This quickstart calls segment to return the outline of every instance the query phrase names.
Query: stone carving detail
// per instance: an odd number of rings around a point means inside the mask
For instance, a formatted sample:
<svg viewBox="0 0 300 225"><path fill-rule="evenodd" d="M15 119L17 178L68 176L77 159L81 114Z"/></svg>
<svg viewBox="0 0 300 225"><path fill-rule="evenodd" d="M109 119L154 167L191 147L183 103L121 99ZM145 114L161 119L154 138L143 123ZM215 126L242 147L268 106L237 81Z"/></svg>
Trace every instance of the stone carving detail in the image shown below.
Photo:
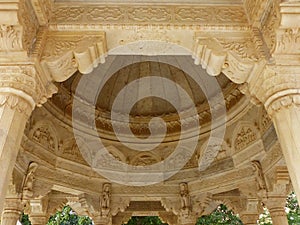
<svg viewBox="0 0 300 225"><path fill-rule="evenodd" d="M251 163L253 167L253 172L254 170L256 184L258 193L257 193L260 198L265 198L266 196L267 188L266 183L262 169L261 164L260 162L255 160L256 161L252 161Z"/></svg>
<svg viewBox="0 0 300 225"><path fill-rule="evenodd" d="M166 209L167 212L172 212L176 215L179 215L181 210L181 200L177 198L176 199L174 198L162 198L161 202L162 206Z"/></svg>
<svg viewBox="0 0 300 225"><path fill-rule="evenodd" d="M21 34L19 30L16 27L7 25L0 25L0 50L4 51L15 50L22 50L21 39Z"/></svg>
<svg viewBox="0 0 300 225"><path fill-rule="evenodd" d="M247 60L258 61L258 54L255 48L254 47L253 41L249 39L244 40L233 41L227 40L220 40L221 45L228 51L234 52L237 56L244 60Z"/></svg>
<svg viewBox="0 0 300 225"><path fill-rule="evenodd" d="M48 24L50 17L52 6L52 0L31 0L32 6L35 12L35 14L40 25L44 25Z"/></svg>
<svg viewBox="0 0 300 225"><path fill-rule="evenodd" d="M252 128L248 126L245 126L241 128L237 134L234 140L234 144L235 150L236 152L240 151L248 146L252 143L257 139L257 136L255 132Z"/></svg>
<svg viewBox="0 0 300 225"><path fill-rule="evenodd" d="M63 6L54 8L53 13L52 22L63 24L64 23L87 23L91 21L99 23L107 23L111 24L120 23L124 24L129 23L144 24L142 23L169 24L171 23L176 24L193 24L197 25L202 22L206 24L210 24L215 23L222 24L247 24L247 19L242 7L237 6L227 7L220 6L216 7L206 7L184 6L163 6L159 5L151 6L133 6L125 5L120 7L113 5L107 6L97 5L99 6L87 7L81 7L77 6L67 7Z"/></svg>
<svg viewBox="0 0 300 225"><path fill-rule="evenodd" d="M0 87L5 87L3 88L9 87L24 92L24 101L27 100L28 104L30 104L32 109L37 105L39 106L44 103L47 99L53 95L57 90L54 84L46 80L46 77L41 77L37 72L33 65L23 66L25 65L15 65L13 66L0 66L0 73L1 74L0 81ZM32 101L29 100L31 97Z"/></svg>
<svg viewBox="0 0 300 225"><path fill-rule="evenodd" d="M42 124L37 124L33 130L31 131L32 135L32 140L40 144L44 147L53 152L57 152L58 148L58 141L53 130L52 126L46 123Z"/></svg>
<svg viewBox="0 0 300 225"><path fill-rule="evenodd" d="M239 38L232 42L232 38L224 38L220 39L209 37L203 37L203 33L198 33L200 34L196 34L196 39L193 50L193 57L195 60L195 64L201 64L204 69L206 69L207 73L213 76L219 75L222 72L230 79L234 82L239 84L244 83L252 72L254 67L259 61L262 56L258 51L252 39L246 38L243 36L237 37Z"/></svg>
<svg viewBox="0 0 300 225"><path fill-rule="evenodd" d="M180 216L183 218L189 218L191 215L191 211L192 209L191 204L191 200L188 188L188 184L186 183L180 183L180 199L181 203Z"/></svg>
<svg viewBox="0 0 300 225"><path fill-rule="evenodd" d="M111 209L110 202L111 204L111 184L107 183L105 183L104 185L103 183L103 188L102 195L100 203L101 207L101 216L104 217L108 217Z"/></svg>
<svg viewBox="0 0 300 225"><path fill-rule="evenodd" d="M0 107L5 106L7 106L11 108L12 109L16 109L18 112L23 113L24 113L28 118L32 111L32 106L26 101L20 97L13 95L9 94L7 95L1 94L0 97Z"/></svg>
<svg viewBox="0 0 300 225"><path fill-rule="evenodd" d="M74 138L70 138L72 139L61 140L59 144L58 145L58 153L62 155L62 157L64 157L68 159L72 159L80 162L84 162L84 159L83 159L79 148L77 144L75 139Z"/></svg>
<svg viewBox="0 0 300 225"><path fill-rule="evenodd" d="M22 40L23 48L30 53L32 50L34 46L35 40L35 38L38 32L39 24L34 11L31 5L30 1L25 0L21 0L20 3L19 18L21 18L20 21L23 28L22 30L23 34Z"/></svg>
<svg viewBox="0 0 300 225"><path fill-rule="evenodd" d="M111 214L112 216L116 216L119 212L125 212L126 208L128 208L130 203L130 198L122 197L112 197L111 204Z"/></svg>
<svg viewBox="0 0 300 225"><path fill-rule="evenodd" d="M206 145L208 145L208 141L203 144L200 150L202 150L201 151L199 159L199 170L202 171L203 171L208 168L215 159L218 160L220 160L226 158L228 154L228 145L224 142L220 140L215 142L218 143L222 143L221 145L219 144L213 144L209 146Z"/></svg>
<svg viewBox="0 0 300 225"><path fill-rule="evenodd" d="M260 128L262 132L264 132L269 128L272 123L272 121L268 114L267 113L263 108L262 111L263 111L262 113L260 121Z"/></svg>
<svg viewBox="0 0 300 225"><path fill-rule="evenodd" d="M54 32L47 35L46 41L47 45L43 52L42 57L42 63L45 72L49 71L54 80L60 82L65 80L75 73L78 69L82 73L86 74L91 72L99 63L104 63L106 54L107 54L105 32L89 33L82 33L78 32L74 34L74 32Z"/></svg>
<svg viewBox="0 0 300 225"><path fill-rule="evenodd" d="M135 22L167 22L171 20L171 8L161 7L157 6L159 7L140 7L132 8L128 9L128 15L129 19Z"/></svg>
<svg viewBox="0 0 300 225"><path fill-rule="evenodd" d="M262 27L261 31L262 33L267 46L269 49L270 53L273 53L274 49L275 51L276 39L276 30L279 25L280 21L280 13L278 8L279 4L278 1L273 1L272 4L267 11L264 18L262 18Z"/></svg>
<svg viewBox="0 0 300 225"><path fill-rule="evenodd" d="M94 8L88 8L86 14L87 12L87 17L89 20L96 21L102 20L103 21L116 21L116 22L121 20L124 19L124 11L118 7L96 7ZM79 9L76 11L80 10L84 10L85 9ZM82 15L83 11L81 13Z"/></svg>
<svg viewBox="0 0 300 225"><path fill-rule="evenodd" d="M149 154L143 154L139 155L134 159L133 160L131 164L135 166L145 166L154 164L158 162L158 160L154 158L155 157Z"/></svg>
<svg viewBox="0 0 300 225"><path fill-rule="evenodd" d="M284 30L283 34L278 38L277 42L276 53L295 53L300 53L300 28L296 28L292 29L288 29Z"/></svg>
<svg viewBox="0 0 300 225"><path fill-rule="evenodd" d="M203 215L210 214L215 208L215 206L210 209L211 208L210 205L212 202L212 194L208 193L204 193L206 194L196 195L198 196L192 196L192 198L193 212L199 217Z"/></svg>
<svg viewBox="0 0 300 225"><path fill-rule="evenodd" d="M23 198L27 199L33 197L33 191L34 179L34 174L38 167L38 164L34 162L31 162L29 165L26 175L23 185Z"/></svg>

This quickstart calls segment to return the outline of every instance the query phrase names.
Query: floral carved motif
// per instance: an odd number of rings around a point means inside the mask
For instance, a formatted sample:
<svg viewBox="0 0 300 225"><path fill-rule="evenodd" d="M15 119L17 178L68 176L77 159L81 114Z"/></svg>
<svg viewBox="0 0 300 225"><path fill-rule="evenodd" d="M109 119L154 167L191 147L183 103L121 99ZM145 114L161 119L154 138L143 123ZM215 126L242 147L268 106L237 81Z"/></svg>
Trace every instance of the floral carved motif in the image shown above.
<svg viewBox="0 0 300 225"><path fill-rule="evenodd" d="M277 41L277 44L276 53L300 53L300 28L297 28L293 29L288 29L284 30L283 34L280 35Z"/></svg>
<svg viewBox="0 0 300 225"><path fill-rule="evenodd" d="M27 116L28 116L28 118L31 113L33 108L32 107L27 101L18 96L17 96L10 94L6 94L8 95L1 94L0 97L0 107L5 106L7 106L11 108L12 109L16 109L18 112L23 113Z"/></svg>
<svg viewBox="0 0 300 225"><path fill-rule="evenodd" d="M0 50L4 51L13 50L20 50L22 49L21 38L21 34L20 30L16 27L14 26L4 25L0 25Z"/></svg>
<svg viewBox="0 0 300 225"><path fill-rule="evenodd" d="M207 24L224 24L234 23L237 24L247 24L247 19L243 8L238 6L233 6L229 8L220 6L216 7L202 6L203 7L179 6L172 5L166 6L157 5L153 6L128 6L130 5L117 6L113 5L107 6L98 5L93 7L88 6L86 7L75 6L67 7L57 7L53 9L52 23L57 23L61 24L66 23L88 23L91 21L99 23L108 23L113 24L118 23L127 24L131 23L138 24L148 23L163 24L198 24L200 22Z"/></svg>

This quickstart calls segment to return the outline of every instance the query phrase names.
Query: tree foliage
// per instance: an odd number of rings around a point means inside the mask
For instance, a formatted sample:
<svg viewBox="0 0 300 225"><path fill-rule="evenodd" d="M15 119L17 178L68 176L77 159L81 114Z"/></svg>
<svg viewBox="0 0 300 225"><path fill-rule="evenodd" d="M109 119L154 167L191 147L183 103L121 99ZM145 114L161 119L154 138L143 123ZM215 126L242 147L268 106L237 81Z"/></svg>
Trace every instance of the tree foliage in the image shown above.
<svg viewBox="0 0 300 225"><path fill-rule="evenodd" d="M127 225L161 225L163 224L159 218L160 217L155 216L151 216L137 217L135 216L131 218L126 224Z"/></svg>
<svg viewBox="0 0 300 225"><path fill-rule="evenodd" d="M196 225L206 225L210 224L217 225L243 225L243 224L239 217L234 214L231 210L228 210L228 209L225 205L221 204L221 205L217 207L218 208L209 215L206 215L199 218Z"/></svg>
<svg viewBox="0 0 300 225"><path fill-rule="evenodd" d="M89 217L85 216L79 216L72 210L70 206L65 206L62 210L57 212L52 216L50 218L47 224L48 225L93 225L92 221Z"/></svg>

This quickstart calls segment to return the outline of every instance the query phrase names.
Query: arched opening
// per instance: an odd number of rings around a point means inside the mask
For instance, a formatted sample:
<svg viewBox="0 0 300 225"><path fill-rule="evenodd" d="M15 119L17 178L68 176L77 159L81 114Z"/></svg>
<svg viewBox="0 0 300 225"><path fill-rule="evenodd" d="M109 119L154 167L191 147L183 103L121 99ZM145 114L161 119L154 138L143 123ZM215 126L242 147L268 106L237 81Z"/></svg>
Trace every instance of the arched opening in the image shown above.
<svg viewBox="0 0 300 225"><path fill-rule="evenodd" d="M163 223L159 217L157 216L134 216L130 218L128 222L123 224L124 225L168 225L167 223Z"/></svg>
<svg viewBox="0 0 300 225"><path fill-rule="evenodd" d="M236 214L225 205L224 204L220 204L212 213L208 215L204 215L200 217L197 221L196 225L226 225L224 224L231 225L243 225L242 221L241 220L237 214Z"/></svg>
<svg viewBox="0 0 300 225"><path fill-rule="evenodd" d="M300 209L298 201L296 195L294 191L293 191L287 196L286 201L286 203L285 210L288 222L288 224L300 224ZM260 214L258 224L261 225L269 225L273 224L272 218L269 209L266 207L263 208L263 212L264 213Z"/></svg>
<svg viewBox="0 0 300 225"><path fill-rule="evenodd" d="M86 225L92 225L94 224L91 218L87 216L81 216L76 213L69 205L65 205L59 212L59 210L53 215L51 215L47 223L47 225L69 224ZM31 225L31 221L30 220L29 215L23 213L21 218L19 222L23 225ZM18 225L19 225L19 223L17 224Z"/></svg>

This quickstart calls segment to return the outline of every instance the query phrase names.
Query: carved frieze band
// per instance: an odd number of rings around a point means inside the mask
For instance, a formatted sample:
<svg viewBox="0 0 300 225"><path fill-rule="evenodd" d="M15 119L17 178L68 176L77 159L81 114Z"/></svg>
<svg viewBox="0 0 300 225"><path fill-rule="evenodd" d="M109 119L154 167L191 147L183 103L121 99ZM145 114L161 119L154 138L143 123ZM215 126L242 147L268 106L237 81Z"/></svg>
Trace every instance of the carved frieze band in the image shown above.
<svg viewBox="0 0 300 225"><path fill-rule="evenodd" d="M147 5L140 6L138 5L134 6L126 5L119 6L115 5L100 5L83 7L78 5L78 6L67 7L59 5L53 9L53 15L51 19L51 23L65 24L76 23L126 24L185 24L187 25L203 23L208 24L239 24L247 24L247 19L244 10L242 6L233 6L229 7L221 6L214 7L210 6L192 6L158 5L153 6Z"/></svg>

